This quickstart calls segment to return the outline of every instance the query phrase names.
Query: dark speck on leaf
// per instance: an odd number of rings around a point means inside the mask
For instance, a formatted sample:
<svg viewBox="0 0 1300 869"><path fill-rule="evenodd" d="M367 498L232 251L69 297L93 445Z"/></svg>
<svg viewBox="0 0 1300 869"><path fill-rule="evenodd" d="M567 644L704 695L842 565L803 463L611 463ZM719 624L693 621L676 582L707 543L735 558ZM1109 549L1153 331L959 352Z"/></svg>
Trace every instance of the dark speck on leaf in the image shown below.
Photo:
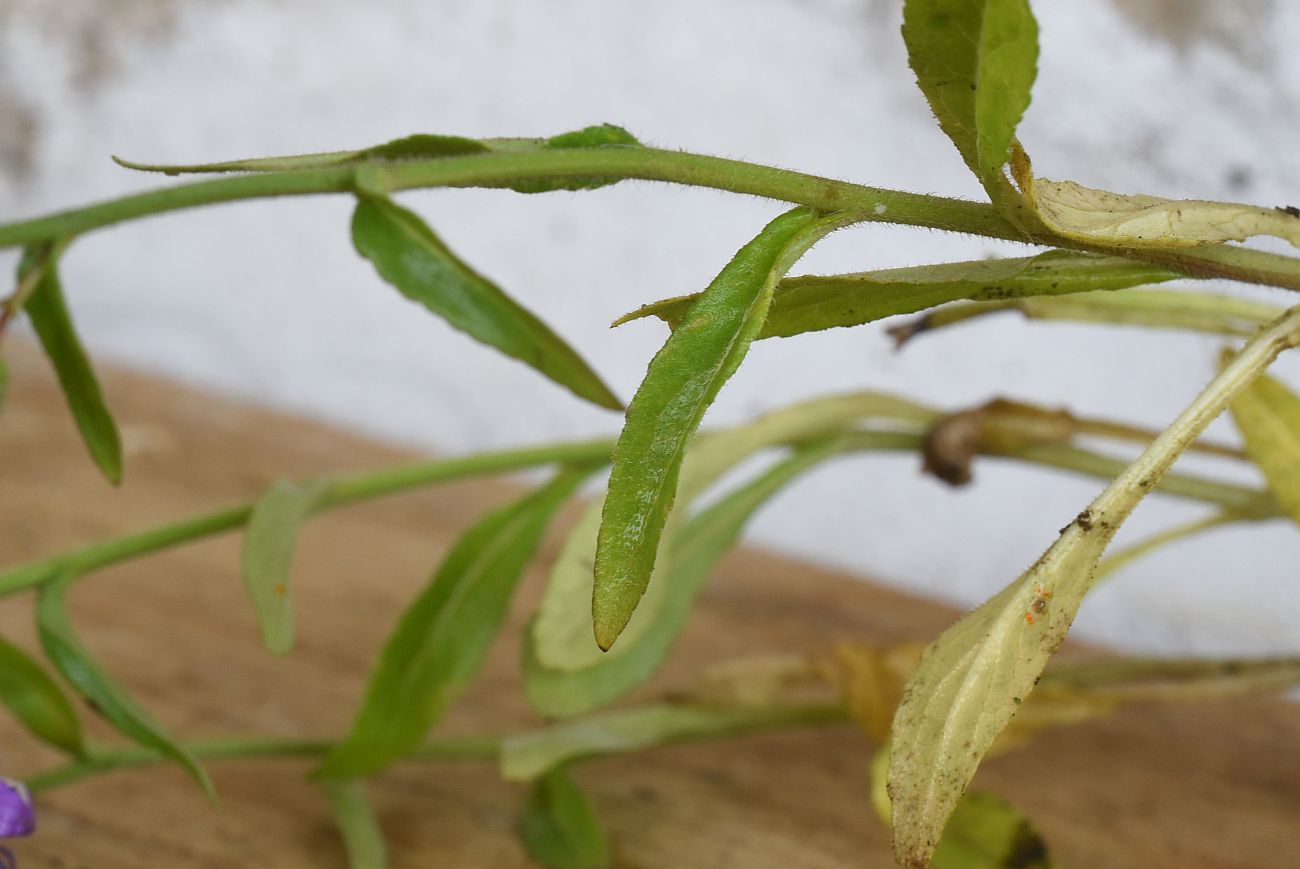
<svg viewBox="0 0 1300 869"><path fill-rule="evenodd" d="M1300 218L1300 209L1292 205L1288 205L1286 206L1281 206L1275 207L1276 211L1283 213L1296 218Z"/></svg>

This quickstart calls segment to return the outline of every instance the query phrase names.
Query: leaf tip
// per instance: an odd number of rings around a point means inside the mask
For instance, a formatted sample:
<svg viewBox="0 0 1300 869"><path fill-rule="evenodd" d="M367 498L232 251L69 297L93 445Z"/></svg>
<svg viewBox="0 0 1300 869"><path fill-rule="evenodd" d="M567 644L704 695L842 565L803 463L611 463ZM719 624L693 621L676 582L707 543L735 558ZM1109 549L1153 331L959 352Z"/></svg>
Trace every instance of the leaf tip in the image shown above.
<svg viewBox="0 0 1300 869"><path fill-rule="evenodd" d="M626 614L607 605L603 605L598 602L593 605L593 630L595 641L602 652L608 652L623 631L630 619L630 613Z"/></svg>

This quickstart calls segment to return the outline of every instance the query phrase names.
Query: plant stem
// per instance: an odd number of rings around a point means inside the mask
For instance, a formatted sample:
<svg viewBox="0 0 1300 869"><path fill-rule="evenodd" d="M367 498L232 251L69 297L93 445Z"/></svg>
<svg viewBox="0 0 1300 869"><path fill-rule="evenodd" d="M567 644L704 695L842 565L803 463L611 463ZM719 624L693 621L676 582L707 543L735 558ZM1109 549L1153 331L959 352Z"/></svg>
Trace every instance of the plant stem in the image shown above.
<svg viewBox="0 0 1300 869"><path fill-rule="evenodd" d="M345 505L426 485L472 476L517 471L541 464L565 462L591 462L609 458L612 441L602 440L535 447L425 462L377 472L339 478L329 484L317 511ZM137 533L109 539L77 550L34 561L0 573L0 597L38 585L60 572L85 573L140 555L238 528L247 522L254 506L254 501L238 505Z"/></svg>
<svg viewBox="0 0 1300 869"><path fill-rule="evenodd" d="M603 147L491 153L459 157L364 164L372 181L378 177L387 190L435 187L494 187L524 180L564 179L597 176L654 180L760 196L830 211L863 211L862 219L955 231L989 237L1114 254L1118 251L1052 236L1026 236L1001 217L991 204L865 186L772 167L704 155L642 147ZM0 248L77 234L129 220L191 207L256 198L350 192L356 188L356 167L349 166L229 176L158 189L0 227ZM1126 256L1167 266L1192 277L1217 277L1300 290L1300 260L1225 244L1193 248L1119 251Z"/></svg>
<svg viewBox="0 0 1300 869"><path fill-rule="evenodd" d="M506 743L559 742L583 757L626 752L682 742L704 740L773 729L834 725L851 720L838 703L776 704L761 707L657 703L607 712L587 718L501 736L479 734L431 739L402 757L399 762L470 761L497 761ZM173 762L156 751L139 745L92 752L91 756L31 776L24 781L30 792L39 793L74 783L100 773ZM291 759L324 757L335 747L331 741L257 737L188 742L182 747L198 760L269 758ZM644 738L615 744L602 734L609 724L635 726L643 719L658 728L643 734ZM592 727L595 738L589 746L580 738L583 726ZM670 719L671 728L662 726L666 710Z"/></svg>
<svg viewBox="0 0 1300 869"><path fill-rule="evenodd" d="M192 742L183 747L198 760L269 758L322 758L334 747L331 741L275 738L243 738ZM79 781L100 773L170 762L172 760L149 748L138 745L121 748L96 751L87 759L73 762L35 775L24 781L33 793L49 790ZM403 760L412 761L461 760L491 760L497 757L501 738L475 735L464 737L451 737L428 741L407 755Z"/></svg>
<svg viewBox="0 0 1300 869"><path fill-rule="evenodd" d="M328 486L316 512L428 485L472 476L515 471L546 463L598 461L609 456L612 441L593 441L550 445L427 462L337 479ZM32 561L0 573L0 597L35 587L64 572L83 574L156 551L240 528L250 517L255 502L248 502L158 527L101 541L79 549ZM1282 514L1268 492L1196 476L1171 473L1157 487L1166 494L1212 503L1241 514L1243 520L1271 518ZM1123 461L1066 444L1030 444L1019 446L996 455L1106 479L1112 479L1127 466ZM846 449L853 451L919 451L925 436L921 431L877 430L848 431Z"/></svg>

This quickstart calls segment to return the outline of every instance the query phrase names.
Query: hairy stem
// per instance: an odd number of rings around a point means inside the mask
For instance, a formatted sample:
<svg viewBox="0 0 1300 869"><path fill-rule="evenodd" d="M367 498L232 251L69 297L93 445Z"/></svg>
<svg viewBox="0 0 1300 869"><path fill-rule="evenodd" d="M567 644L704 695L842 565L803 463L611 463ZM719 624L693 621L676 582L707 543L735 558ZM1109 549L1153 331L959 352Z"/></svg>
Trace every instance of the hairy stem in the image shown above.
<svg viewBox="0 0 1300 869"><path fill-rule="evenodd" d="M639 147L613 147L489 153L470 156L365 164L367 182L392 191L416 188L498 186L511 182L600 176L661 181L755 195L830 211L864 211L863 219L941 229L989 237L1116 254L1117 250L1093 246L1054 236L1027 236L1002 218L991 204L871 187L740 161L676 151ZM159 189L0 227L0 248L77 234L125 221L196 206L267 197L350 192L356 189L357 167L350 166L229 176ZM1193 277L1217 277L1300 290L1300 260L1234 246L1214 245L1194 248L1118 251L1133 258L1161 264Z"/></svg>

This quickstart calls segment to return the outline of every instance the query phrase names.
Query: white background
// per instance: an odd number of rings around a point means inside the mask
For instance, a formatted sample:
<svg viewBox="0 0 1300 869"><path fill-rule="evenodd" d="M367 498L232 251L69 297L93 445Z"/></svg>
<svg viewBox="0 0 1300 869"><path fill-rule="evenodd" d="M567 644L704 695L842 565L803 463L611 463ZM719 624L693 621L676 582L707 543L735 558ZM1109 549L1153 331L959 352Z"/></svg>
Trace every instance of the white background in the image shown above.
<svg viewBox="0 0 1300 869"><path fill-rule="evenodd" d="M161 179L115 168L107 155L177 162L360 147L419 131L481 136L546 135L599 122L619 123L650 144L743 158L871 184L974 198L982 194L934 123L906 68L894 0L724 0L419 3L318 0L90 3L0 0L0 218L13 219L157 185ZM399 297L350 249L346 197L231 205L128 224L82 238L66 260L65 281L79 326L98 355L440 453L616 432L618 421L469 339ZM1233 3L1151 0L1039 0L1043 55L1033 104L1020 131L1040 175L1130 192L1282 203L1300 201L1300 63L1291 43L1300 33L1300 4L1251 0ZM626 400L665 331L648 320L609 332L610 320L645 301L702 289L729 256L784 206L720 193L633 182L593 193L525 197L502 191L434 191L404 195L457 251L570 338ZM894 353L880 325L757 344L706 422L725 423L813 394L866 387L900 391L946 407L969 406L999 394L1160 427L1173 417L1210 375L1220 342L1209 337L1034 324L1006 317L951 331ZM842 462L810 476L753 523L750 540L972 605L1017 575L1096 492L1101 483L984 462L972 487L956 492L918 474L916 459L871 457ZM1077 629L1133 649L1297 653L1300 599L1295 528L1280 522L1212 534L1139 563L1087 603ZM873 226L836 234L794 269L798 273L858 270L1015 252L1011 246L918 230ZM1144 506L1120 540L1197 515L1197 508L1169 502ZM1284 293L1223 285L1215 289L1285 302Z"/></svg>

